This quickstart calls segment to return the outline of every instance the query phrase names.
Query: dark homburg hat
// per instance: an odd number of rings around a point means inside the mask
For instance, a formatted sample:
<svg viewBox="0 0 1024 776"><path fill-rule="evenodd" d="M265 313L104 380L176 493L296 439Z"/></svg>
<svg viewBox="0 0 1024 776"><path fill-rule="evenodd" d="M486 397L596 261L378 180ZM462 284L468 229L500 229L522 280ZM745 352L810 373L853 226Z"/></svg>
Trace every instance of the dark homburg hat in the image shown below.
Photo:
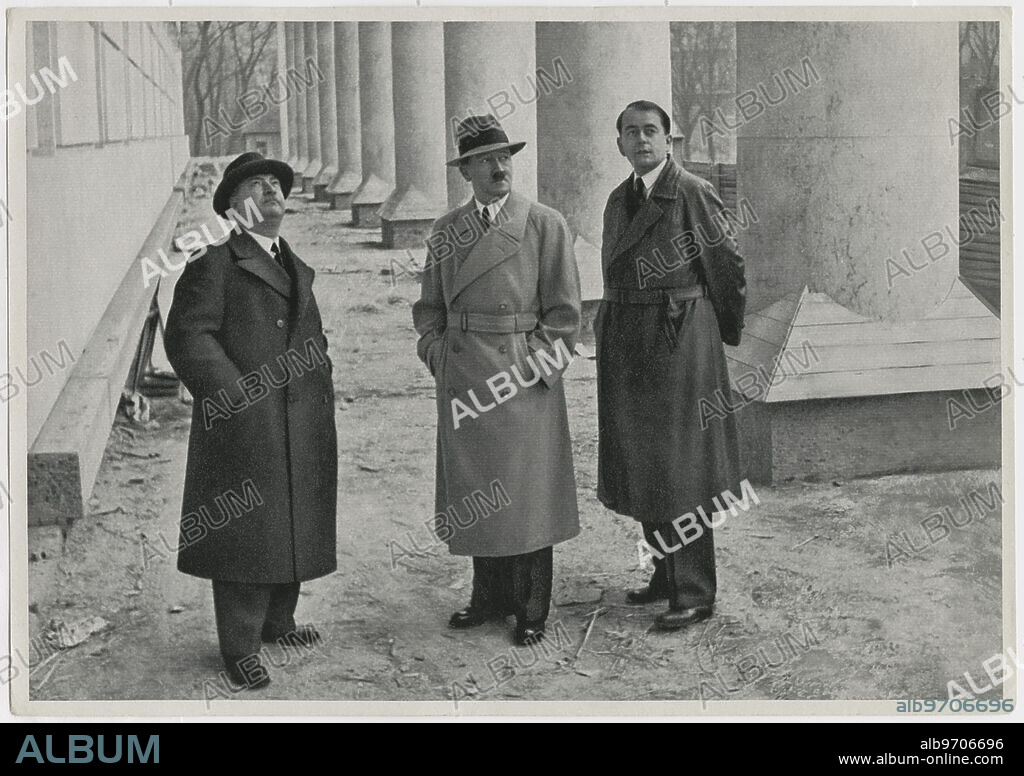
<svg viewBox="0 0 1024 776"><path fill-rule="evenodd" d="M230 204L230 199L238 185L248 178L263 174L272 174L279 180L284 198L288 197L293 184L294 173L291 167L284 162L264 158L259 152L245 152L228 164L223 173L223 177L214 194L213 201L213 209L219 216L225 216Z"/></svg>
<svg viewBox="0 0 1024 776"><path fill-rule="evenodd" d="M506 148L510 154L515 154L526 146L525 142L510 143L508 137L495 117L489 114L481 116L470 116L458 123L455 132L455 142L458 148L459 156L447 162L447 166L457 166L470 157Z"/></svg>

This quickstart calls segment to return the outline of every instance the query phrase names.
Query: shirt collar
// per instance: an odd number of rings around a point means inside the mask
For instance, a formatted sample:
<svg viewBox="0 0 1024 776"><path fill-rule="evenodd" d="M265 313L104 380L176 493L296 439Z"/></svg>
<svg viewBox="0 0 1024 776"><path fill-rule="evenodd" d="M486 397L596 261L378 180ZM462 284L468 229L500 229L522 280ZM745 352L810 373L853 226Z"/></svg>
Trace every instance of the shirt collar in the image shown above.
<svg viewBox="0 0 1024 776"><path fill-rule="evenodd" d="M273 255L272 246L278 243L278 239L272 239L248 230L247 232L268 254Z"/></svg>
<svg viewBox="0 0 1024 776"><path fill-rule="evenodd" d="M486 207L489 210L490 220L494 224L498 211L499 212L509 198L509 193L499 199L487 204L481 203L474 195L474 203L475 209L478 213Z"/></svg>
<svg viewBox="0 0 1024 776"><path fill-rule="evenodd" d="M645 187L645 196L649 198L656 182L668 160L667 155L658 166L642 176L637 176L634 170L632 181L634 186L637 177L642 177Z"/></svg>

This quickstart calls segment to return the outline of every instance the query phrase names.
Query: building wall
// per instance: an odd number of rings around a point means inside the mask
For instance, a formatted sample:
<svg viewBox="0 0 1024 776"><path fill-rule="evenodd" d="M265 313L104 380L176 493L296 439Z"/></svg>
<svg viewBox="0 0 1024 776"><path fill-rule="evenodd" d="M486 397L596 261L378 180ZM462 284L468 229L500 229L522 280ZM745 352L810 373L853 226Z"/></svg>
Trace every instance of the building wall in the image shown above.
<svg viewBox="0 0 1024 776"><path fill-rule="evenodd" d="M182 112L181 57L174 23L80 22L74 23L34 22L29 25L27 73L35 73L45 66L58 73L58 61L65 58L77 77L26 111L28 130L28 356L46 351L56 356L61 342L78 359L115 291L128 272L138 272L137 255L186 164L188 154ZM67 369L35 384L28 396L28 430L31 447L71 372ZM26 378L35 377L30 361Z"/></svg>

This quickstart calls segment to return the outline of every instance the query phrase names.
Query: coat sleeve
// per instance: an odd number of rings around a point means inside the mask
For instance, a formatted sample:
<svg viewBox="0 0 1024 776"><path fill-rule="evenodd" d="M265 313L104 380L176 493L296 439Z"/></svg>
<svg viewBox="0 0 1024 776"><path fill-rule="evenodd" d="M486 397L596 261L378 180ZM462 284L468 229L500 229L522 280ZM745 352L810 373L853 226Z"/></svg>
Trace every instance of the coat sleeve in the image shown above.
<svg viewBox="0 0 1024 776"><path fill-rule="evenodd" d="M444 300L440 266L441 256L438 250L439 244L433 235L442 234L435 227L435 231L427 241L428 248L421 283L421 297L412 307L413 323L419 337L417 344L417 353L432 375L436 374L437 358L443 343L443 338L447 324L447 310ZM447 245L439 245L442 249L452 247Z"/></svg>
<svg viewBox="0 0 1024 776"><path fill-rule="evenodd" d="M557 214L544 222L540 231L540 246L538 288L540 311L538 326L528 335L527 342L534 361L539 367L541 379L548 388L552 388L572 360L581 325L581 290L571 233L565 219Z"/></svg>
<svg viewBox="0 0 1024 776"><path fill-rule="evenodd" d="M699 188L694 200L693 224L703 224L706 234L722 235L723 239L717 241L716 245L701 244L700 259L711 302L716 314L723 343L734 346L739 345L744 322L745 296L745 282L744 261L737 248L732 227L724 213L724 207L714 188L710 183Z"/></svg>
<svg viewBox="0 0 1024 776"><path fill-rule="evenodd" d="M223 321L225 273L231 260L222 253L211 250L198 258L191 258L177 282L165 329L165 351L170 362L178 376L195 398L215 396L222 388L233 402L243 398L239 384L242 374L226 353L217 336Z"/></svg>

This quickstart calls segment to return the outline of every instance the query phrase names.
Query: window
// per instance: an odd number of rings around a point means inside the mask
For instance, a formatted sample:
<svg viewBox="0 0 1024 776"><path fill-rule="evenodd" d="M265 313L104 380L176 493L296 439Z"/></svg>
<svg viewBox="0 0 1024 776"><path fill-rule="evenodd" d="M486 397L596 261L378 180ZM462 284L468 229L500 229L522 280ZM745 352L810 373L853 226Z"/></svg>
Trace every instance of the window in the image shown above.
<svg viewBox="0 0 1024 776"><path fill-rule="evenodd" d="M97 85L97 32L91 23L79 23L57 22L56 26L56 41L52 49L53 63L65 56L78 78L59 90L59 98L56 102L59 107L60 133L57 145L66 146L101 142Z"/></svg>

